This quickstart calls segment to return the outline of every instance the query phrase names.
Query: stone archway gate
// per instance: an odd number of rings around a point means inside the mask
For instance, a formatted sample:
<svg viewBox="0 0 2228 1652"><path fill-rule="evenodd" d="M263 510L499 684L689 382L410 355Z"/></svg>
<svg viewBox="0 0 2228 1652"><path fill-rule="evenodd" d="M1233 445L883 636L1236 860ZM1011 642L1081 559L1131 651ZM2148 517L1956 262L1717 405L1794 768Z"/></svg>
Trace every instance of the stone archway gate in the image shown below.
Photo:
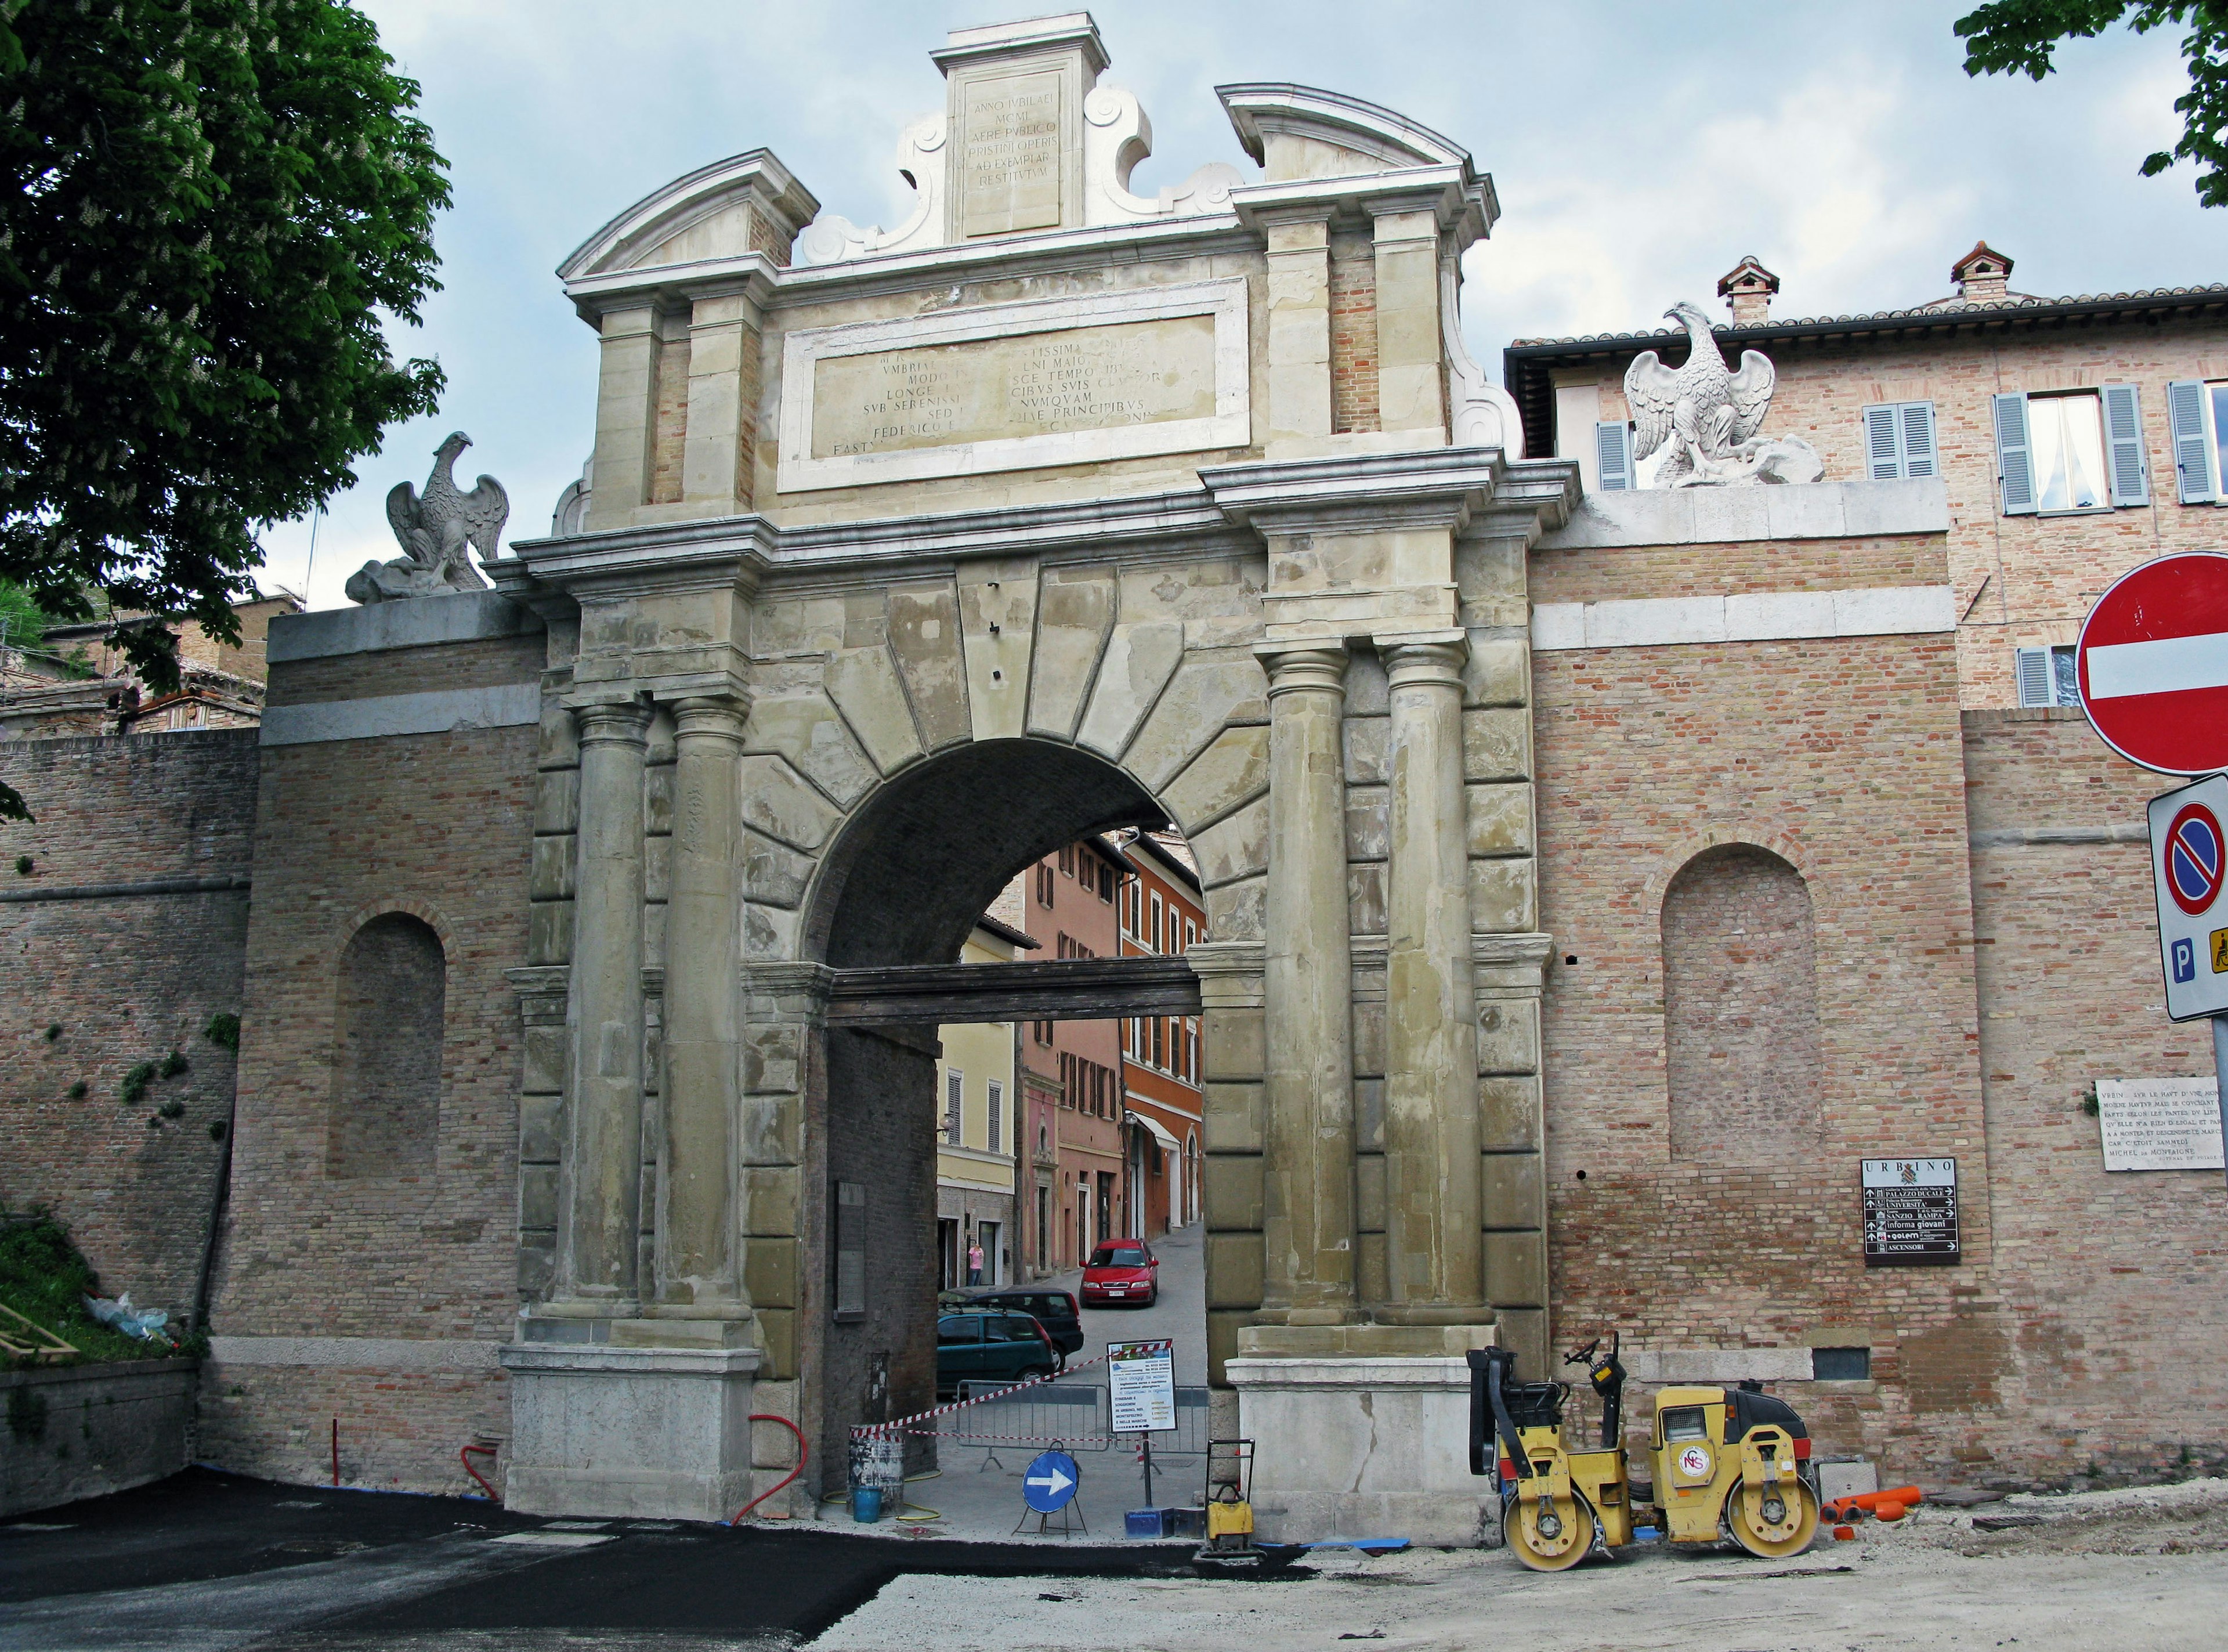
<svg viewBox="0 0 2228 1652"><path fill-rule="evenodd" d="M604 340L593 485L561 533L490 565L498 589L549 624L531 964L515 974L529 1025L565 1032L554 1220L521 1235L530 1297L512 1347L515 1505L552 1511L721 1516L751 1495L752 1407L831 1429L847 1422L822 1363L838 1290L839 1216L825 1170L830 1028L936 1021L969 993L1002 1018L1202 1008L1207 1049L1205 1188L1211 1372L1251 1433L1300 1442L1263 1469L1286 1534L1384 1517L1420 1540L1471 1541L1478 1502L1461 1463L1462 1352L1499 1335L1542 1356L1547 1332L1537 1001L1545 953L1533 858L1527 547L1576 502L1575 466L1513 458L1496 440L1501 406L1460 351L1456 257L1491 221L1490 186L1447 140L1375 106L1305 89L1232 87L1222 95L1269 181L1109 226L1085 121L1041 229L976 229L977 171L923 172L947 204L926 243L796 270L780 254L814 203L764 150L682 180L618 218L566 267L568 291ZM1185 960L953 971L949 919L1066 835L1157 815L1182 829L1200 859L1213 935ZM1012 776L1041 753L1055 793L1008 836L945 826L942 931L893 906L881 952L855 938L876 856L905 839L883 804L915 778L992 747ZM1098 119L1104 55L1082 29L989 32L939 55L954 99L939 131L980 136L969 86L1048 88ZM1336 419L1328 291L1340 259L1366 266L1377 355L1365 418ZM1173 413L1124 377L1137 355L1167 366Z"/></svg>

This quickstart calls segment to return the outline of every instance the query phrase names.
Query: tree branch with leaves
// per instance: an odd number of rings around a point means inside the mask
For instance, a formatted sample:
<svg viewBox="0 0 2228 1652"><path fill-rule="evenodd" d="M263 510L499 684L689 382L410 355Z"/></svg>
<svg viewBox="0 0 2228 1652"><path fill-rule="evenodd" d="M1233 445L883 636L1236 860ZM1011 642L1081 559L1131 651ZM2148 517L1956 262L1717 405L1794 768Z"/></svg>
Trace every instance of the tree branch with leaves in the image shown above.
<svg viewBox="0 0 2228 1652"><path fill-rule="evenodd" d="M420 92L380 47L374 24L342 0L0 0L0 578L18 583L43 611L64 621L90 618L99 592L113 610L156 617L118 634L130 665L159 693L176 688L177 624L237 642L234 602L253 596L259 529L302 515L355 482L350 462L377 449L384 426L434 410L444 378L432 360L392 358L386 323L414 323L436 280L432 221L450 199L445 163L413 110ZM0 784L0 817L28 818L22 798Z"/></svg>

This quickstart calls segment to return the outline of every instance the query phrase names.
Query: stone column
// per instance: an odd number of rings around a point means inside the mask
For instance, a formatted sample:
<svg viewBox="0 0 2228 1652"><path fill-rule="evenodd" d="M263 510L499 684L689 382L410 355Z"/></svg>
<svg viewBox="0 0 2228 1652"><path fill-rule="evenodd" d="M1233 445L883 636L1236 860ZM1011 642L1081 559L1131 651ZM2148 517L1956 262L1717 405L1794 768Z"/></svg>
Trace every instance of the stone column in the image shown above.
<svg viewBox="0 0 2228 1652"><path fill-rule="evenodd" d="M676 734L672 860L665 950L663 1104L665 1162L657 1225L659 1303L727 1318L746 1310L735 1258L738 1230L733 1135L738 1098L740 902L739 859L739 765L746 705L736 695L683 698L674 705Z"/></svg>
<svg viewBox="0 0 2228 1652"><path fill-rule="evenodd" d="M1264 1079L1264 1319L1294 1325L1346 1323L1354 1319L1354 1149L1350 952L1341 731L1347 651L1335 642L1262 649L1269 676L1271 788L1264 978L1267 1058Z"/></svg>
<svg viewBox="0 0 2228 1652"><path fill-rule="evenodd" d="M643 1021L643 786L649 708L638 701L579 707L580 804L575 930L568 1009L573 1075L570 1130L564 1172L564 1222L560 1238L557 1307L590 1308L618 1318L637 1313Z"/></svg>
<svg viewBox="0 0 2228 1652"><path fill-rule="evenodd" d="M1391 698L1386 1066L1384 1133L1386 1181L1388 1293L1377 1317L1401 1324L1472 1324L1484 1321L1478 1062L1468 887L1461 668L1467 651L1463 632L1450 631L1381 642Z"/></svg>

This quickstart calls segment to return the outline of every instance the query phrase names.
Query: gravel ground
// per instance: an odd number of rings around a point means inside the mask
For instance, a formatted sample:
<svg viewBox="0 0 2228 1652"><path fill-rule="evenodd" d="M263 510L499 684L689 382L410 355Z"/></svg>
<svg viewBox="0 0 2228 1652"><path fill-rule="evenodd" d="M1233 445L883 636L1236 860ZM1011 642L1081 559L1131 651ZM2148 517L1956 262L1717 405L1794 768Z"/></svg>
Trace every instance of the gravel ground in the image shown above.
<svg viewBox="0 0 2228 1652"><path fill-rule="evenodd" d="M1898 1526L1865 1525L1853 1542L1821 1539L1807 1554L1772 1565L1728 1551L1667 1551L1648 1545L1558 1576L1527 1573L1503 1553L1418 1551L1372 1559L1348 1550L1321 1551L1281 1581L900 1577L808 1645L815 1652L1015 1652L1055 1647L1065 1652L1193 1652L1368 1646L1455 1652L1521 1645L1530 1652L1626 1652L1637 1647L1736 1652L1841 1652L1873 1648L2214 1649L2223 1644L2222 1612L2228 1608L2228 1480L2055 1497L2022 1495L1970 1510L1923 1508ZM2035 1521L1987 1530L2001 1520Z"/></svg>

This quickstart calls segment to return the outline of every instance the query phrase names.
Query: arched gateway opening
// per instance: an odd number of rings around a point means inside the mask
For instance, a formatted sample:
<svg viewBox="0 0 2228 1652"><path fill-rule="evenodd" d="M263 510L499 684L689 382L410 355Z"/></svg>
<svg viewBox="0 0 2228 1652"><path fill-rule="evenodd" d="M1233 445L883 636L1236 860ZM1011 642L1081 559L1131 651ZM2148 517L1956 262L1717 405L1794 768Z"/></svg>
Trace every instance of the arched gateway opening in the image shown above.
<svg viewBox="0 0 2228 1652"><path fill-rule="evenodd" d="M1194 940L1170 924L1119 843L1169 826L1168 812L1125 770L1073 746L1012 738L963 745L895 774L861 806L830 844L802 915L800 951L834 971L825 1025L806 1061L806 1184L828 1245L824 1309L798 1326L806 1425L829 1488L840 1485L851 1429L925 1411L938 1402L939 1290L948 1311L966 1285L1073 1287L1075 1269L1108 1238L1184 1226L1182 1204L1169 1211L1166 1178L1179 1168L1142 1146L1167 1132L1135 1088L1165 1073L1198 1081L1198 987L1181 954ZM995 1222L940 1211L939 1162L957 1149L1007 1159L1012 1195ZM943 1046L961 1024L1010 1024L1014 1061L989 1111L963 1112L968 1084ZM1015 963L983 963L969 943L1009 888L1015 924L991 923L1015 940ZM1204 1312L1197 1300L1176 1303L1191 1358L1204 1357ZM1086 1308L1085 1359L1130 1326ZM1081 938L1060 903L1079 900L1085 915L1101 906L1105 938ZM1104 1164L1076 1170L1075 1137L1104 1135ZM1092 1027L1090 1055L1063 1050L1078 1022ZM908 1461L925 1461L931 1441L914 1437ZM983 1255L982 1277L970 1277L966 1258Z"/></svg>

